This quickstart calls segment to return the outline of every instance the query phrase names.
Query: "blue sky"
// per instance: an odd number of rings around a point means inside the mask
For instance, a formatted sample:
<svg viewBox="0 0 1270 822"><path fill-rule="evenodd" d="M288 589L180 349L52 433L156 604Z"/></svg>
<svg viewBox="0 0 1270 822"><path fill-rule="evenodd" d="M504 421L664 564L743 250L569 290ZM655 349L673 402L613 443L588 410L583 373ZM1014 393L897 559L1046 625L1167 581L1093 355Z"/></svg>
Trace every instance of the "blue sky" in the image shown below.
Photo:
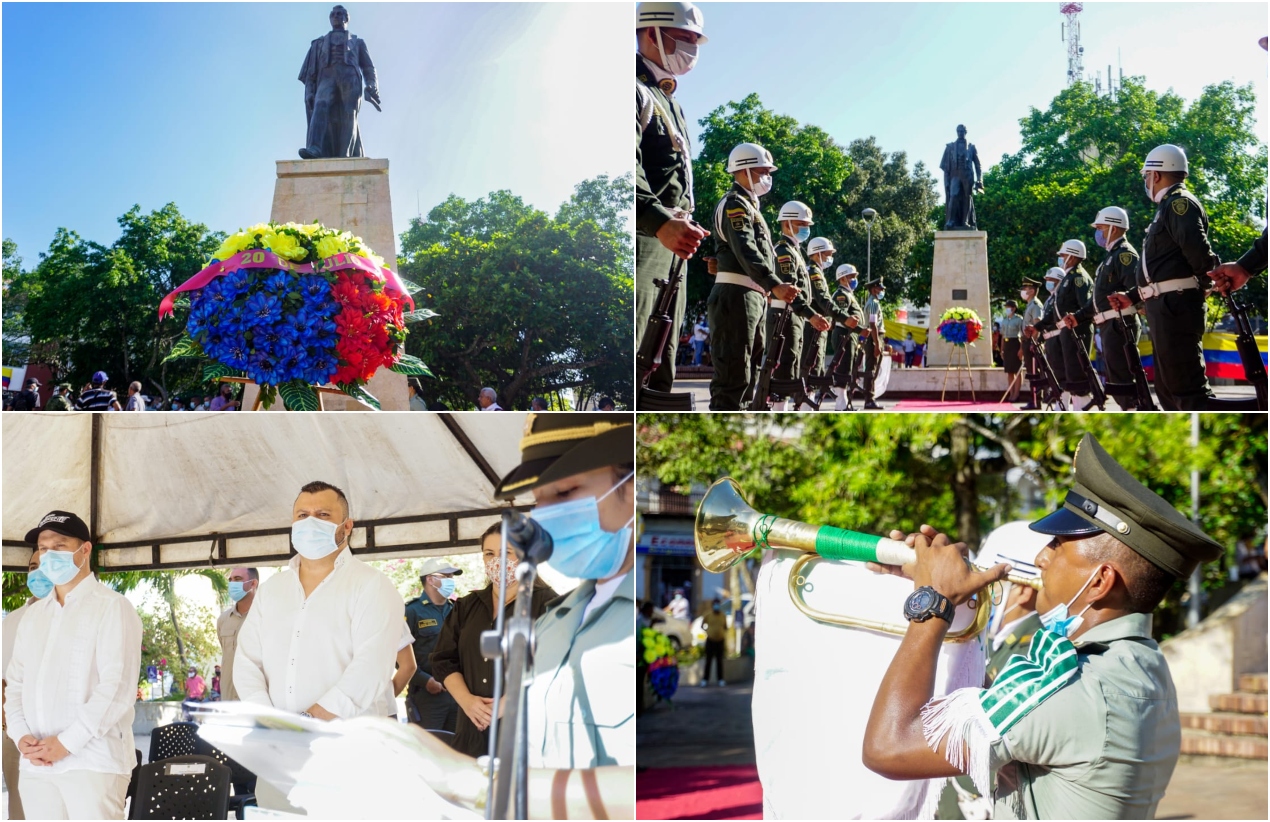
<svg viewBox="0 0 1270 822"><path fill-rule="evenodd" d="M47 246L61 225L102 243L118 238L117 218L135 203L147 212L173 200L187 217L229 231L269 218L278 159L295 159L305 137L303 86L296 78L310 41L329 30L330 3L3 4L3 185L0 230L15 241L28 267ZM367 156L389 158L395 232L400 234L421 206L424 213L452 193L472 199L506 187L541 209L554 212L576 183L599 174L619 175L631 169L629 57L634 8L627 3L347 3L351 31L365 39L380 76L383 114L364 103L360 124Z"/></svg>
<svg viewBox="0 0 1270 822"><path fill-rule="evenodd" d="M1067 46L1061 39L1059 3L708 3L701 3L708 43L702 46L698 63L676 92L697 137L697 121L718 106L756 91L767 108L822 127L841 143L873 135L886 152L906 150L911 164L921 159L936 176L944 144L956 138L955 125L964 123L986 166L1019 149L1018 122L1033 107L1043 109L1066 84ZM1124 69L1125 75L1141 75L1157 92L1171 88L1190 102L1207 86L1225 80L1256 83L1259 128L1265 141L1267 55L1256 43L1268 31L1266 3L1151 3L1085 3L1080 24L1086 72Z"/></svg>

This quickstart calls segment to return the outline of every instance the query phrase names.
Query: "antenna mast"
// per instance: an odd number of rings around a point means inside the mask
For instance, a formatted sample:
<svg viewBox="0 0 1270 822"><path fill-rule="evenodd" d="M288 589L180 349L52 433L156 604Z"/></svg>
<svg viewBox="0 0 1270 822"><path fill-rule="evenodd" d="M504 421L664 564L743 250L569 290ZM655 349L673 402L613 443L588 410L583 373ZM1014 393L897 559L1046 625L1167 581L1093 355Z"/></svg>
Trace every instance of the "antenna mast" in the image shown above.
<svg viewBox="0 0 1270 822"><path fill-rule="evenodd" d="M1063 39L1068 45L1067 85L1072 85L1082 79L1084 75L1083 62L1083 48L1080 44L1080 28L1079 15L1083 8L1083 4L1078 2L1065 2L1060 4L1060 11L1066 21L1063 25Z"/></svg>

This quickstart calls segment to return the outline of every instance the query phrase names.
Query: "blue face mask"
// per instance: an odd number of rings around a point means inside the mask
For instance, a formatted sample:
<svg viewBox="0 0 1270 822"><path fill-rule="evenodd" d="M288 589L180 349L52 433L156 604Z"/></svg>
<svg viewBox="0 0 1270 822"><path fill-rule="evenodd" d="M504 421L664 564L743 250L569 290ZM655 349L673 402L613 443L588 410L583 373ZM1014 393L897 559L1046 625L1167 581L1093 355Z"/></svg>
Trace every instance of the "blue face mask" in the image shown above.
<svg viewBox="0 0 1270 822"><path fill-rule="evenodd" d="M443 578L438 586L439 593L444 597L448 599L455 591L455 581L451 578Z"/></svg>
<svg viewBox="0 0 1270 822"><path fill-rule="evenodd" d="M797 229L796 235L797 239L800 243L806 242L810 237L810 227L804 226Z"/></svg>
<svg viewBox="0 0 1270 822"><path fill-rule="evenodd" d="M304 557L311 560L321 559L335 552L339 547L336 538L336 533L342 523L338 524L312 517L307 517L292 523L291 540L297 552Z"/></svg>
<svg viewBox="0 0 1270 822"><path fill-rule="evenodd" d="M616 532L605 531L600 524L598 503L624 484L634 474L629 474L601 497L590 497L535 509L530 515L547 530L553 541L553 550L549 563L554 569L567 576L582 579L606 579L615 575L621 568L628 552L632 534L633 516L622 529Z"/></svg>
<svg viewBox="0 0 1270 822"><path fill-rule="evenodd" d="M848 282L848 286L853 292L856 288L859 280L855 278L851 278Z"/></svg>
<svg viewBox="0 0 1270 822"><path fill-rule="evenodd" d="M1102 230L1095 228L1095 239L1097 246L1105 248L1106 246L1106 236Z"/></svg>
<svg viewBox="0 0 1270 822"><path fill-rule="evenodd" d="M80 569L74 562L74 552L49 550L41 558L39 569L53 585L63 585L71 581L79 573Z"/></svg>
<svg viewBox="0 0 1270 822"><path fill-rule="evenodd" d="M1084 620L1083 614L1092 606L1092 602L1088 605L1077 615L1069 615L1070 606L1086 589L1091 584L1098 572L1100 565L1091 574L1085 583L1067 603L1060 603L1039 617L1044 628L1062 637L1068 637L1080 628Z"/></svg>
<svg viewBox="0 0 1270 822"><path fill-rule="evenodd" d="M241 601L249 592L244 589L246 581L229 581L228 586L229 598L235 603Z"/></svg>
<svg viewBox="0 0 1270 822"><path fill-rule="evenodd" d="M54 585L38 567L37 569L28 573L26 584L32 595L39 599L47 597L54 590Z"/></svg>

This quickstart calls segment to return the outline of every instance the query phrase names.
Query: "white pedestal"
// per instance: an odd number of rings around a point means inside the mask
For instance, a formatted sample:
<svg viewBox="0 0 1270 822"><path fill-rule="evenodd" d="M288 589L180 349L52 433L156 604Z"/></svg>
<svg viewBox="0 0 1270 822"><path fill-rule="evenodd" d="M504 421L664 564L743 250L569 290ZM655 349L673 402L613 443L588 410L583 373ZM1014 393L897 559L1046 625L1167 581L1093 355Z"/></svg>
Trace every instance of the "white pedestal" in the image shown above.
<svg viewBox="0 0 1270 822"><path fill-rule="evenodd" d="M942 368L948 364L954 353L952 345L943 341L936 330L943 312L954 306L969 307L977 313L984 324L980 337L972 347L967 347L971 367L992 367L990 294L988 281L987 234L982 231L936 231L935 237L931 292L930 329L925 359L930 366ZM957 362L965 362L958 353Z"/></svg>

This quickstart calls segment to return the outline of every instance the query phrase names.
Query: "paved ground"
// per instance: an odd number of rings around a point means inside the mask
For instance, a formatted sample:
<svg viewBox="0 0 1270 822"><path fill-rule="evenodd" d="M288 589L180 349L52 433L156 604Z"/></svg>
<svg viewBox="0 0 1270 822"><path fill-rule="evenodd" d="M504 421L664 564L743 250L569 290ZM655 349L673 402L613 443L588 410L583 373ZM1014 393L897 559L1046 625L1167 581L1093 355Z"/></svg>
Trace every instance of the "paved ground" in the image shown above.
<svg viewBox="0 0 1270 822"><path fill-rule="evenodd" d="M675 380L674 391L690 391L694 397L696 410L706 412L709 408L709 378L701 380ZM1217 397L1227 399L1247 399L1255 396L1255 390L1250 386L1217 386L1212 389ZM877 402L885 410L894 410L900 399L885 396ZM834 412L834 403L831 398L822 405L820 412ZM1106 412L1119 412L1118 406L1109 397L1106 408ZM981 398L993 403L1000 399L1000 394L985 398ZM855 404L858 411L862 407L862 401L856 399ZM1021 409L1024 400L1014 406ZM955 406L950 405L950 410L957 410ZM964 398L969 399L968 392Z"/></svg>
<svg viewBox="0 0 1270 822"><path fill-rule="evenodd" d="M723 688L681 688L670 705L662 703L648 709L637 723L638 765L643 768L754 764L753 738L750 711L752 689L751 685L730 685ZM1267 762L1234 761L1207 757L1186 757L1179 763L1166 794L1157 811L1157 819L1267 819Z"/></svg>

